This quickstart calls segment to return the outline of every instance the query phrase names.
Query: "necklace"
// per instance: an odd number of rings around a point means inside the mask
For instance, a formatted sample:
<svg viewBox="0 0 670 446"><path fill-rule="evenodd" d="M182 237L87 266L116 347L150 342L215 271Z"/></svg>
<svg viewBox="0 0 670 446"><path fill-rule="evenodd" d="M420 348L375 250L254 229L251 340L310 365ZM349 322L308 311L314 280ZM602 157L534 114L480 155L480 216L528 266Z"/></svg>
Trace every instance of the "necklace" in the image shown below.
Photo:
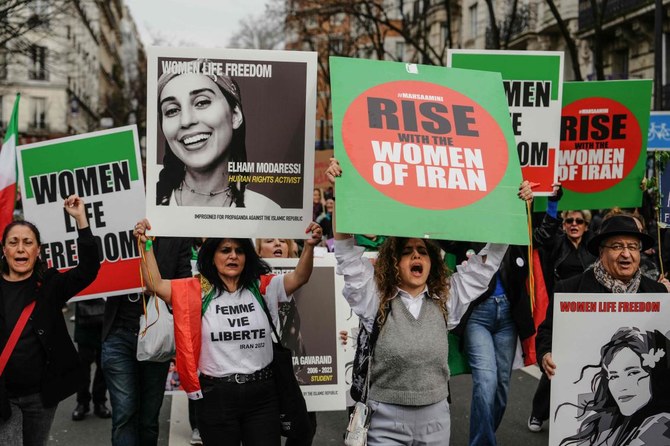
<svg viewBox="0 0 670 446"><path fill-rule="evenodd" d="M224 199L222 205L224 207L228 207L232 205L231 186L229 186L221 190L217 191L204 192L198 191L191 187L184 179L180 184L178 188L179 193L177 203L179 206L184 205L183 194L184 189L193 194L206 197L214 197L221 194L225 194Z"/></svg>
<svg viewBox="0 0 670 446"><path fill-rule="evenodd" d="M185 178L180 185L179 190L181 191L184 186L192 193L197 195L206 196L212 197L220 194L225 192L230 197L230 186L218 191L202 192L195 189L186 183Z"/></svg>

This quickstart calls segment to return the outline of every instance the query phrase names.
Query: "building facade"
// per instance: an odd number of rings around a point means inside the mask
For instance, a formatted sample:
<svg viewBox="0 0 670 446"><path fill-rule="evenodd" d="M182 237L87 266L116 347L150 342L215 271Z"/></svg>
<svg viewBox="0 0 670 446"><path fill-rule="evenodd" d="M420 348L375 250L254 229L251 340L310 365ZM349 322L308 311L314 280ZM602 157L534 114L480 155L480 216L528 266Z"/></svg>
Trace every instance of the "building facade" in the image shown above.
<svg viewBox="0 0 670 446"><path fill-rule="evenodd" d="M127 124L134 119L130 104L134 104L128 86L138 82L146 64L143 49L131 17L121 0L106 1L98 0L33 0L10 11L8 20L18 25L29 24L23 31L11 36L0 51L0 120L3 130L9 120L16 93L21 92L19 120L20 144Z"/></svg>

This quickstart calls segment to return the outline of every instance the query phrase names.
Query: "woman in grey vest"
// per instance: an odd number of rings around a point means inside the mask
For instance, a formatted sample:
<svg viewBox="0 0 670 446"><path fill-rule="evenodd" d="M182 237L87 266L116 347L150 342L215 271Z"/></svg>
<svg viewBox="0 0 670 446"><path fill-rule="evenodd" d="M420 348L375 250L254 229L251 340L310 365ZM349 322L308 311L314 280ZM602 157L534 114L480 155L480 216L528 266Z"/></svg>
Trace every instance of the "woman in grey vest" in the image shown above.
<svg viewBox="0 0 670 446"><path fill-rule="evenodd" d="M363 330L372 333L378 332L374 346L367 404L373 410L367 440L369 446L409 445L418 443L429 446L448 445L450 434L450 409L447 401L449 372L447 363L448 353L447 331L455 327L471 301L485 292L507 249L507 245L489 244L478 255L474 255L449 278L438 247L430 241L416 238L389 237L380 248L375 266L362 256L364 249L356 246L351 235L335 232L335 253L338 265L338 273L344 275L345 285L343 293L351 307L361 320ZM332 182L342 174L339 163L333 159L326 173ZM529 199L533 196L529 185L525 182L519 192L520 198Z"/></svg>

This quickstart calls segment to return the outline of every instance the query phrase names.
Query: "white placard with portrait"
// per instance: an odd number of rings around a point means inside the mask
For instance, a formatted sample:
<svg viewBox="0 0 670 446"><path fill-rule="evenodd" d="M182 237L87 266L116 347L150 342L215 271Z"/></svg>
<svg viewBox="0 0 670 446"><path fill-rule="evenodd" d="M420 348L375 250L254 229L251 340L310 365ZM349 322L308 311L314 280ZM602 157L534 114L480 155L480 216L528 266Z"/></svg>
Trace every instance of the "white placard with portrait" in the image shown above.
<svg viewBox="0 0 670 446"><path fill-rule="evenodd" d="M147 138L147 213L154 235L197 237L264 237L305 238L305 229L311 221L316 97L316 52L150 47L148 51Z"/></svg>
<svg viewBox="0 0 670 446"><path fill-rule="evenodd" d="M550 419L550 446L573 444L605 444L610 445L641 444L652 445L670 444L669 430L670 422L670 351L669 331L670 309L670 294L599 294L557 293L554 297L554 309L552 355L557 367L552 381ZM595 442L586 441L590 436Z"/></svg>

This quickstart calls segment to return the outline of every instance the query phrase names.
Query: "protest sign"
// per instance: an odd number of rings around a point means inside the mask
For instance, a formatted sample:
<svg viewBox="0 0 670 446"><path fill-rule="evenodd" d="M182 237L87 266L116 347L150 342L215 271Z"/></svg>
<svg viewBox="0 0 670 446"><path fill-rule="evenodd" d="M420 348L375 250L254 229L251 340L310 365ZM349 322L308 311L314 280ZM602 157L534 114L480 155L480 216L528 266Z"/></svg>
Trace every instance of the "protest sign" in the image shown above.
<svg viewBox="0 0 670 446"><path fill-rule="evenodd" d="M522 178L500 74L496 73L390 62L332 57L330 61L335 142L335 153L343 168L343 175L337 182L338 232L528 244L524 204L515 196Z"/></svg>
<svg viewBox="0 0 670 446"><path fill-rule="evenodd" d="M549 439L549 445L556 446L570 444L667 444L670 440L666 424L670 418L666 403L668 395L667 387L670 370L668 331L667 321L670 316L670 303L666 294L557 294L554 299L554 311L552 355L557 367L552 382Z"/></svg>
<svg viewBox="0 0 670 446"><path fill-rule="evenodd" d="M664 111L652 111L650 115L649 129L648 132L647 146L649 151L666 151L670 150L670 112Z"/></svg>
<svg viewBox="0 0 670 446"><path fill-rule="evenodd" d="M537 184L533 190L536 196L549 195L553 190L552 185L556 180L558 159L557 155L560 142L559 134L562 102L563 66L563 52L534 51L464 50L455 49L448 52L447 66L501 73L516 142L517 151L524 179Z"/></svg>
<svg viewBox="0 0 670 446"><path fill-rule="evenodd" d="M349 306L341 294L343 283L336 285L337 279L335 272L336 261L333 254L328 254L322 258L315 258L313 271L309 281L294 293L294 304L281 304L279 311L282 344L294 352L294 369L310 411L345 410L348 387L345 377L346 364L353 361L354 347L345 347L340 344L338 334L340 330L351 330L352 322L347 320L350 316ZM294 270L298 259L282 259L265 259L272 267L274 273L286 273Z"/></svg>
<svg viewBox="0 0 670 446"><path fill-rule="evenodd" d="M316 86L316 53L253 50L150 48L148 52L147 139L147 215L152 225L152 234L197 237L203 236L252 237L267 236L301 238L311 219L313 177Z"/></svg>
<svg viewBox="0 0 670 446"><path fill-rule="evenodd" d="M558 176L564 190L563 198L559 202L559 209L598 209L615 207L637 207L641 205L642 193L640 186L644 175L647 139L642 129L648 129L652 83L648 80L623 80L625 81L568 82L564 84ZM546 208L546 201L536 200L535 210Z"/></svg>
<svg viewBox="0 0 670 446"><path fill-rule="evenodd" d="M144 215L144 188L136 127L131 126L120 128L19 146L18 157L21 192L25 218L36 223L42 235L41 256L49 266L65 271L77 265L77 233L75 221L63 210L63 200L72 194L78 194L85 202L90 225L101 255L101 268L95 281L74 299L98 297L140 291L139 251L131 229Z"/></svg>

